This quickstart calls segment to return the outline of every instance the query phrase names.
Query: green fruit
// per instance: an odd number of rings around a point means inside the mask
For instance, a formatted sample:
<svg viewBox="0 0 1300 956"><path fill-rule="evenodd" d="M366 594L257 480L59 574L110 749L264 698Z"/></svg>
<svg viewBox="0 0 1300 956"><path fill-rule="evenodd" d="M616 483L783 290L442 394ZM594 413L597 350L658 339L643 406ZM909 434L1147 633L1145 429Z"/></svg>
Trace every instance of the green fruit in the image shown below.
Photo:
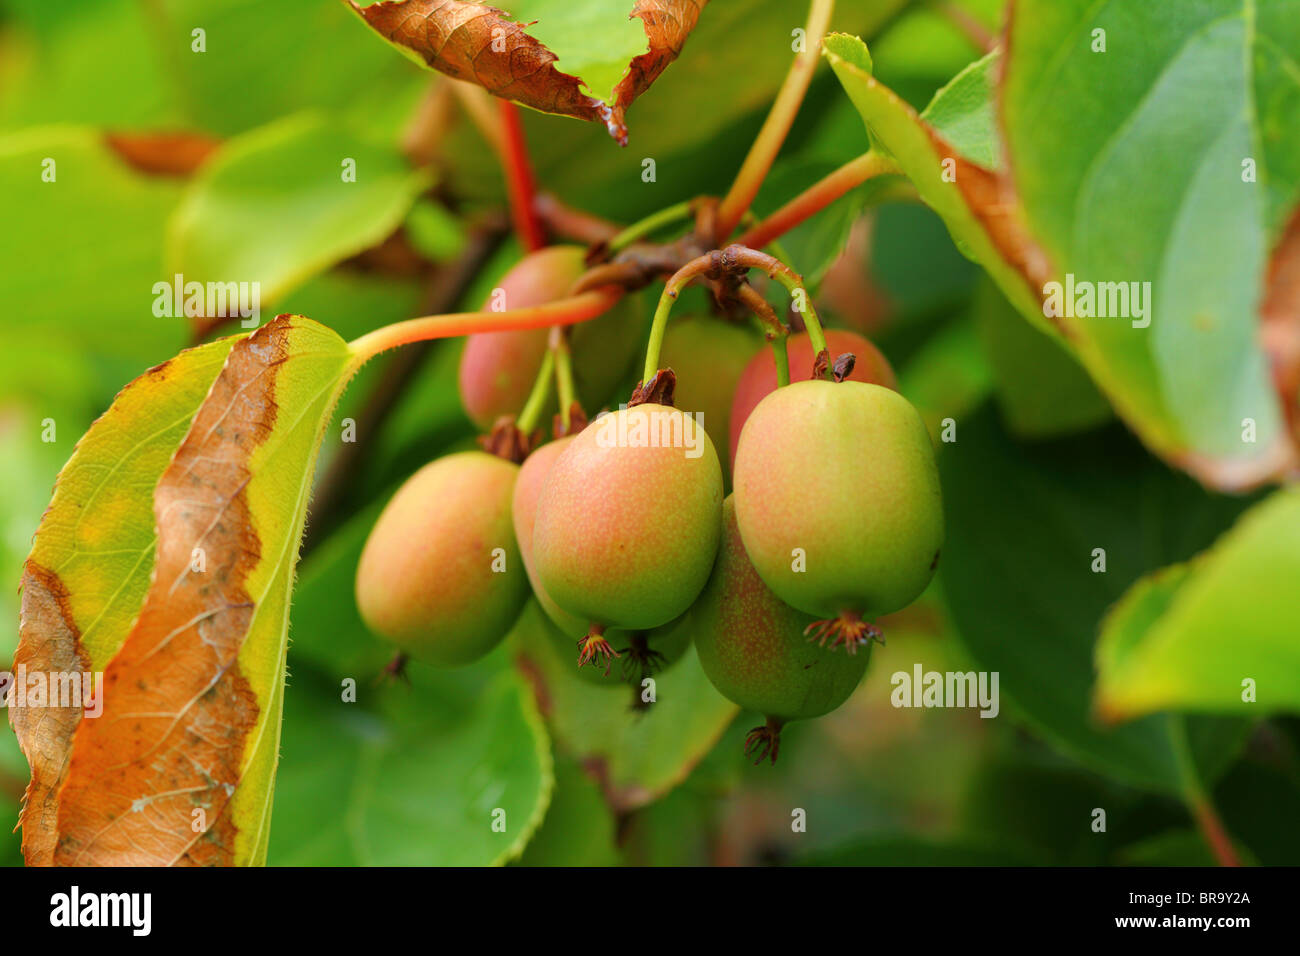
<svg viewBox="0 0 1300 956"><path fill-rule="evenodd" d="M877 385L819 380L794 383L762 399L745 424L735 462L735 508L743 545L765 583L786 603L822 619L838 619L836 643L862 634L861 618L890 613L910 603L925 589L936 568L943 532L940 486L931 440L918 412L899 393ZM859 628L856 634L844 632L849 624Z"/></svg>
<svg viewBox="0 0 1300 956"><path fill-rule="evenodd" d="M459 386L462 402L470 419L483 430L489 428L500 416L516 414L523 407L537 375L548 346L549 329L536 329L468 335L459 365ZM633 305L621 305L605 315L576 327L571 334L576 394L586 407L596 407L606 399L626 374L640 338L640 316ZM552 246L527 255L504 276L482 309L515 309L552 302L566 296L585 268L583 247Z"/></svg>
<svg viewBox="0 0 1300 956"><path fill-rule="evenodd" d="M742 429L751 412L763 398L778 388L775 357L769 346L753 356L735 387L729 425L730 460L733 466ZM825 330L825 336L832 363L840 354L853 353L856 363L848 380L896 388L896 377L887 359L868 339L854 332L843 330ZM811 379L815 356L808 334L802 331L786 339L791 383Z"/></svg>
<svg viewBox="0 0 1300 956"><path fill-rule="evenodd" d="M763 583L744 549L736 519L733 494L724 502L722 539L716 564L705 588L687 616L702 667L713 685L730 700L780 723L821 716L842 704L859 684L869 661L869 650L856 654L817 645L804 635L815 619L785 604Z"/></svg>
<svg viewBox="0 0 1300 956"><path fill-rule="evenodd" d="M537 575L545 590L565 611L592 624L596 638L605 627L648 631L676 618L689 607L707 580L716 551L721 521L722 478L717 455L705 431L677 409L646 404L604 415L578 434L553 463L540 494L534 527L533 552Z"/></svg>
<svg viewBox="0 0 1300 956"><path fill-rule="evenodd" d="M673 320L666 330L660 355L660 366L673 370L677 378L673 405L698 416L715 447L720 448L729 440L733 396L740 378L752 358L763 346L763 341L748 325L717 319L688 317ZM729 460L722 463L725 484L730 482Z"/></svg>
<svg viewBox="0 0 1300 956"><path fill-rule="evenodd" d="M372 631L389 639L410 655L446 667L470 662L489 652L507 633L528 598L528 581L511 522L512 495L519 469L514 463L476 451L451 455L426 465L406 482L387 505L369 536L357 569L356 596L362 618Z"/></svg>

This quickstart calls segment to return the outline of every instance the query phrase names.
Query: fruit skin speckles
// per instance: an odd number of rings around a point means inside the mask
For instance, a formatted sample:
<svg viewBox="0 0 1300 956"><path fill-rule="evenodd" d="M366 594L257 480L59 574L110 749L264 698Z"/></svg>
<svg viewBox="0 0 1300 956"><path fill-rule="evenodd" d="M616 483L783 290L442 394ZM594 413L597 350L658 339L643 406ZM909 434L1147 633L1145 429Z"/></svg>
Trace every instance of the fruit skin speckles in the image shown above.
<svg viewBox="0 0 1300 956"><path fill-rule="evenodd" d="M442 666L456 666L472 662L492 650L512 627L529 595L528 579L516 541L511 516L511 499L520 468L512 463L480 451L453 454L425 466L408 479L388 503L368 538L357 569L355 597L365 625L413 657Z"/></svg>

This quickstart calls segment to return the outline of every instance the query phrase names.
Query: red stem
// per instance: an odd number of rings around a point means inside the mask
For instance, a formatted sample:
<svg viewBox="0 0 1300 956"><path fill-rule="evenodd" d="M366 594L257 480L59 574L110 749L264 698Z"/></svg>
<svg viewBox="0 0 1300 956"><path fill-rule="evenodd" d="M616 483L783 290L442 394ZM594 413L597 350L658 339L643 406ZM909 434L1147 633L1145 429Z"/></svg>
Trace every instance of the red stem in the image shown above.
<svg viewBox="0 0 1300 956"><path fill-rule="evenodd" d="M528 155L526 142L518 109L513 102L501 98L499 102L505 138L504 169L510 201L511 215L515 230L521 244L526 251L536 251L546 245L546 236L535 207L536 182Z"/></svg>
<svg viewBox="0 0 1300 956"><path fill-rule="evenodd" d="M1191 801L1191 809L1204 839L1221 866L1240 867L1242 863L1226 831L1213 806L1205 798L1196 798Z"/></svg>
<svg viewBox="0 0 1300 956"><path fill-rule="evenodd" d="M761 248L831 204L858 186L875 176L897 172L897 167L890 161L873 152L867 152L838 168L791 200L771 215L748 230L736 240L737 244L753 248Z"/></svg>

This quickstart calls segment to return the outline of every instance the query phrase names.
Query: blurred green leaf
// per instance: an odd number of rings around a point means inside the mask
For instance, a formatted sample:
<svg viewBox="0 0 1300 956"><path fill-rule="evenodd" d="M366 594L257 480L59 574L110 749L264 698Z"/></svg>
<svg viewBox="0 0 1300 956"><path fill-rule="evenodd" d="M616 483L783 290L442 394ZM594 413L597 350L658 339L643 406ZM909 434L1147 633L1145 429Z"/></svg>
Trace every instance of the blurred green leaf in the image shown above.
<svg viewBox="0 0 1300 956"><path fill-rule="evenodd" d="M187 333L182 320L154 315L154 283L163 279L162 227L179 194L176 184L144 177L126 167L92 130L70 127L44 127L0 137L0 195L4 195L6 221L22 227L0 229L0 261L10 264L0 274L0 295L12 320L0 327L0 343L28 361L49 362L35 357L47 352L78 357L86 351L110 357L122 364L113 387L178 351Z"/></svg>
<svg viewBox="0 0 1300 956"><path fill-rule="evenodd" d="M1002 115L1017 190L1031 231L1046 250L1058 281L1072 273L1081 282L1149 282L1148 327L1136 328L1124 318L1062 318L1075 349L1124 417L1150 447L1216 485L1234 487L1264 478L1279 467L1280 455L1294 456L1259 338L1258 308L1268 255L1300 193L1300 79L1293 59L1300 48L1300 19L1289 0L1212 0L1189 4L1136 4L1085 0L1022 0L1016 4L1001 95ZM1257 442L1242 442L1243 418L1255 421ZM1246 179L1243 163L1257 163L1257 182Z"/></svg>
<svg viewBox="0 0 1300 956"><path fill-rule="evenodd" d="M291 117L231 139L204 166L189 186L167 229L167 273L184 275L185 281L258 283L262 306L269 308L285 293L317 273L383 240L402 222L415 199L430 184L429 173L411 169L396 149L350 133L347 127L318 114Z"/></svg>
<svg viewBox="0 0 1300 956"><path fill-rule="evenodd" d="M597 783L591 780L571 757L558 756L555 762L555 789L545 817L517 862L525 866L603 866L618 865L619 859L615 844L615 821Z"/></svg>
<svg viewBox="0 0 1300 956"><path fill-rule="evenodd" d="M920 412L932 436L938 437L944 418L959 420L983 401L991 387L992 377L986 358L980 349L973 324L969 321L959 321L947 325L926 340L925 344L899 369L899 390Z"/></svg>
<svg viewBox="0 0 1300 956"><path fill-rule="evenodd" d="M1168 793L1179 793L1184 782L1164 717L1145 719L1109 731L1099 727L1092 718L1093 644L1102 615L1132 581L1152 569L1186 558L1207 545L1246 506L1244 501L1212 496L1151 458L1118 427L1062 440L1018 445L1005 434L988 405L958 426L956 442L943 446L940 463L948 530L941 561L943 586L959 635L980 669L999 672L1003 698L1047 740L1090 766L1131 784ZM1240 744L1244 723L1197 717L1187 722L1194 756L1203 773L1212 778ZM1104 549L1105 572L1093 572L1098 549Z"/></svg>
<svg viewBox="0 0 1300 956"><path fill-rule="evenodd" d="M644 711L631 710L633 688L617 682L613 687L594 686L577 675L575 660L561 655L556 642L543 628L552 627L534 602L529 602L512 635L512 643L524 657L556 741L600 777L605 794L615 810L625 810L644 805L680 783L709 751L739 710L715 690L700 667L693 647L689 647L680 659L655 675L657 700Z"/></svg>
<svg viewBox="0 0 1300 956"><path fill-rule="evenodd" d="M1056 340L1023 321L992 282L984 281L977 288L973 309L980 338L996 381L996 395L1003 418L1010 432L1029 438L1044 437L1089 429L1105 423L1113 416L1111 408L1076 359Z"/></svg>
<svg viewBox="0 0 1300 956"><path fill-rule="evenodd" d="M307 673L286 691L282 757L277 782L277 802L269 858L270 865L379 865L383 866L500 864L516 858L539 825L548 806L554 781L549 741L530 694L497 652L468 668L441 672L416 663L409 666L410 686L395 684L378 690L357 682L357 703L344 702L341 684Z"/></svg>
<svg viewBox="0 0 1300 956"><path fill-rule="evenodd" d="M1187 564L1163 570L1134 584L1107 618L1097 650L1099 707L1110 717L1120 720L1168 709L1258 715L1281 711L1300 712L1300 610L1295 599L1295 585L1300 576L1300 489L1290 488L1277 492L1248 511L1211 548Z"/></svg>
<svg viewBox="0 0 1300 956"><path fill-rule="evenodd" d="M995 79L1000 66L1000 53L995 51L968 65L937 93L921 115L921 120L928 124L964 157L989 169L1001 169L1004 164L1000 131L994 113Z"/></svg>

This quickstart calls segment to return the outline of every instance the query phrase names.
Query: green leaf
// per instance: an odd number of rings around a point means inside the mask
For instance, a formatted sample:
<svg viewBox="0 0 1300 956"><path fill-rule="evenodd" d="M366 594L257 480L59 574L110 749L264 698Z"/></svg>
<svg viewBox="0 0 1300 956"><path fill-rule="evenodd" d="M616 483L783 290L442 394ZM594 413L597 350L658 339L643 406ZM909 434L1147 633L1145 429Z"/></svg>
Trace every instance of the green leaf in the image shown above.
<svg viewBox="0 0 1300 956"><path fill-rule="evenodd" d="M243 864L264 862L279 738L289 599L315 463L326 424L358 360L337 334L307 319L283 315L247 337L204 346L148 373L123 393L64 470L24 575L21 638L15 662L41 672L103 669L102 719L85 719L77 702L16 708L10 715L33 768L32 796L23 810L24 852L29 862L93 864ZM129 714L131 734L119 732Z"/></svg>
<svg viewBox="0 0 1300 956"><path fill-rule="evenodd" d="M545 817L517 862L525 866L616 866L619 860L616 845L616 823L597 783L588 777L576 762L570 758L558 757L555 763L555 789Z"/></svg>
<svg viewBox="0 0 1300 956"><path fill-rule="evenodd" d="M10 315L22 318L4 323L0 336L5 350L19 353L22 365L52 351L84 360L86 352L110 357L129 370L114 383L177 352L185 339L182 323L153 315L153 284L162 278L162 228L179 195L174 183L142 176L127 167L93 130L71 127L42 127L0 138L0 192L5 198L5 218L16 227L0 230L0 260L13 265L0 272L0 294Z"/></svg>
<svg viewBox="0 0 1300 956"><path fill-rule="evenodd" d="M1217 486L1232 487L1259 482L1295 458L1259 339L1259 304L1269 253L1300 193L1300 35L1294 3L1284 0L1207 0L1197 3L1136 5L1108 0L1019 0L1012 18L1001 103L1015 185L1030 229L1047 253L1056 280L1072 275L1081 282L1149 282L1149 326L1137 327L1124 318L1061 318L1085 365L1150 448ZM1256 442L1241 439L1244 419L1255 424ZM1255 182L1244 174L1247 161L1255 164ZM1105 51L1096 53L1100 32L1104 31Z"/></svg>
<svg viewBox="0 0 1300 956"><path fill-rule="evenodd" d="M1059 341L1024 322L992 283L986 281L979 285L973 306L978 332L996 381L999 406L1009 430L1018 435L1030 438L1072 433L1101 425L1113 417L1111 408L1076 359Z"/></svg>
<svg viewBox="0 0 1300 956"><path fill-rule="evenodd" d="M964 157L989 169L1001 169L1004 165L1000 132L997 127L994 106L995 79L1001 63L1000 51L994 51L968 65L937 93L920 117Z"/></svg>
<svg viewBox="0 0 1300 956"><path fill-rule="evenodd" d="M896 160L917 189L922 199L942 217L959 249L987 270L1018 310L1044 323L1036 290L1026 277L1025 252L999 220L995 174L975 164L916 114L914 110L872 75L870 55L860 38L839 34L828 35L822 50L867 126L873 142ZM972 103L986 87L989 65L982 60L944 90L928 110L949 124L970 149L987 154L992 148L981 132L987 124L987 108Z"/></svg>
<svg viewBox="0 0 1300 956"><path fill-rule="evenodd" d="M441 672L415 663L408 669L412 686L394 685L377 691L372 683L357 681L358 703L344 702L341 685L308 675L287 692L283 767L277 784L278 797L294 812L280 816L271 843L270 864L280 866L467 866L505 863L519 855L546 813L554 783L549 739L530 694L499 652L467 668Z"/></svg>
<svg viewBox="0 0 1300 956"><path fill-rule="evenodd" d="M1125 719L1162 710L1196 711L1250 715L1300 711L1300 612L1294 599L1294 583L1300 575L1300 489L1288 488L1252 507L1214 546L1188 563L1161 571L1134 584L1107 619L1097 651L1099 707L1112 718Z"/></svg>
<svg viewBox="0 0 1300 956"><path fill-rule="evenodd" d="M633 689L618 682L607 688L588 683L577 675L575 660L560 654L557 641L543 630L551 626L534 601L529 603L512 634L512 641L526 662L556 741L599 775L607 799L617 812L644 805L679 784L704 757L736 715L738 708L715 690L701 669L692 645L680 659L655 676L657 700L644 712L633 712L629 705Z"/></svg>
<svg viewBox="0 0 1300 956"><path fill-rule="evenodd" d="M168 227L167 274L181 274L187 282L257 283L262 306L268 307L294 287L344 259L380 242L395 230L430 180L427 172L411 169L395 148L376 143L319 114L304 114L271 124L230 140L202 169L189 186Z"/></svg>
<svg viewBox="0 0 1300 956"><path fill-rule="evenodd" d="M1004 709L1018 714L1048 741L1089 766L1134 785L1167 793L1179 792L1185 785L1165 717L1148 718L1114 729L1103 728L1092 717L1093 645L1101 617L1131 582L1150 570L1188 557L1207 545L1245 507L1242 501L1208 495L1186 477L1168 471L1115 427L1063 440L1018 445L1004 434L989 406L959 424L955 442L944 446L940 461L948 533L941 561L943 587L959 636L980 669L999 672ZM1239 746L1245 722L1196 717L1188 726L1194 757L1203 772L1212 777ZM1101 556L1096 549L1104 549L1105 572L1093 570Z"/></svg>

